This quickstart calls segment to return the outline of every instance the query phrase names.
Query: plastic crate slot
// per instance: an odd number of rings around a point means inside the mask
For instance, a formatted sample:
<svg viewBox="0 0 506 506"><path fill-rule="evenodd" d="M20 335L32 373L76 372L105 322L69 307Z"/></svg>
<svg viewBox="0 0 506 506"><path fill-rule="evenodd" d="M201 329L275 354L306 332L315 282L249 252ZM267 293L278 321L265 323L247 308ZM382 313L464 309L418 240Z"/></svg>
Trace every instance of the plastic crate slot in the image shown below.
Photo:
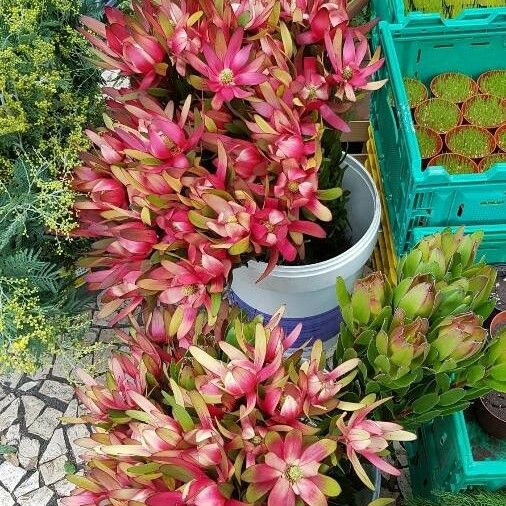
<svg viewBox="0 0 506 506"><path fill-rule="evenodd" d="M479 42L481 41L477 41L475 42L471 42L471 45L474 46L489 46L490 44L491 43L487 41Z"/></svg>
<svg viewBox="0 0 506 506"><path fill-rule="evenodd" d="M460 204L458 208L457 215L458 217L462 217L463 212L464 208L464 204Z"/></svg>

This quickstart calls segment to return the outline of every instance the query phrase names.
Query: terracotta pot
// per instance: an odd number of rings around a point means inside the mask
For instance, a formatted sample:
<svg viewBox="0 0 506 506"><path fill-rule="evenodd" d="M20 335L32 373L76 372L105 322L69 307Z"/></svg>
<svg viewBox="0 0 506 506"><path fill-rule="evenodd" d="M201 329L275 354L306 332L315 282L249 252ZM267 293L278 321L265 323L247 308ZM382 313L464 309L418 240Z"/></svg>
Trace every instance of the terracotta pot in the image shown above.
<svg viewBox="0 0 506 506"><path fill-rule="evenodd" d="M488 77L493 74L506 74L506 70L491 70L484 73L479 77L477 82L480 89L482 93L495 95L506 100L506 96L501 95L497 92L489 87L487 87L486 82Z"/></svg>
<svg viewBox="0 0 506 506"><path fill-rule="evenodd" d="M429 94L426 86L420 81L416 79L412 78L404 77L404 84L408 98L411 109L416 109L416 107L428 99ZM422 98L417 101L412 100L408 92L407 83L411 83L410 82L415 84L419 86L419 87L422 92Z"/></svg>
<svg viewBox="0 0 506 506"><path fill-rule="evenodd" d="M446 144L450 152L478 160L483 158L493 153L496 147L495 137L486 129L478 126L470 125L460 125L450 130L446 135ZM486 147L482 153L471 153L455 146L453 142L454 138L459 132L472 131L480 131L486 140Z"/></svg>
<svg viewBox="0 0 506 506"><path fill-rule="evenodd" d="M501 151L506 152L506 124L504 124L496 130L495 134L495 138L497 146Z"/></svg>
<svg viewBox="0 0 506 506"><path fill-rule="evenodd" d="M506 311L501 311L493 318L491 323L490 324L490 335L494 338L497 334L501 329L501 328L506 327Z"/></svg>
<svg viewBox="0 0 506 506"><path fill-rule="evenodd" d="M484 172L490 169L494 164L501 163L506 163L506 153L495 153L482 159L479 165L479 171Z"/></svg>
<svg viewBox="0 0 506 506"><path fill-rule="evenodd" d="M444 153L438 155L430 160L427 167L434 166L444 166L449 174L462 174L475 173L479 171L478 166L475 161L467 157L458 154L452 153ZM455 161L459 161L463 165L467 165L470 169L467 171L453 171L448 169L448 163L450 160Z"/></svg>
<svg viewBox="0 0 506 506"><path fill-rule="evenodd" d="M465 101L461 109L464 117L469 124L489 129L494 129L506 123L506 101L498 97L487 94L479 94L481 95L476 95ZM488 124L472 118L471 111L472 106L479 101L484 102L488 102L487 107L493 108L499 111L502 111L502 114L498 114L497 120Z"/></svg>
<svg viewBox="0 0 506 506"><path fill-rule="evenodd" d="M479 89L477 83L470 77L464 74L453 72L447 72L439 75L433 78L430 85L430 88L435 97L437 97L445 99L455 103L462 103L477 93ZM439 90L437 86L439 82L453 77L457 77L461 78L464 77L468 81L469 85L468 91L465 96L457 97L450 97L446 95Z"/></svg>
<svg viewBox="0 0 506 506"><path fill-rule="evenodd" d="M416 126L415 128L418 138L422 134L428 135L434 142L434 150L430 153L423 153L419 142L420 151L422 159L427 160L425 159L430 159L434 157L440 153L443 147L443 141L440 135L434 130L430 128L422 126Z"/></svg>
<svg viewBox="0 0 506 506"><path fill-rule="evenodd" d="M462 123L462 115L458 106L450 101L438 98L432 98L421 103L415 110L414 116L417 125L431 128L442 135ZM435 103L439 103L442 107L442 118L450 118L450 112L453 117L457 118L456 121L443 125L439 125L431 124L431 122L426 120L423 115L423 110Z"/></svg>
<svg viewBox="0 0 506 506"><path fill-rule="evenodd" d="M506 439L506 394L493 391L485 396L477 400L475 404L475 414L478 422L485 432L494 437L500 439Z"/></svg>

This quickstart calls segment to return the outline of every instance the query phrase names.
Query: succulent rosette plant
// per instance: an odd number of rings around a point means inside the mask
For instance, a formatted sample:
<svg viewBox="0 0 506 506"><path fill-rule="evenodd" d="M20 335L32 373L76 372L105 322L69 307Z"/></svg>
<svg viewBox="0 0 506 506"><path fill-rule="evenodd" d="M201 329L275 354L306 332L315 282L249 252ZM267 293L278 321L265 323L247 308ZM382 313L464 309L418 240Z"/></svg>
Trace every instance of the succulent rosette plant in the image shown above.
<svg viewBox="0 0 506 506"><path fill-rule="evenodd" d="M337 289L344 319L336 353L336 365L353 357L361 358L358 395L377 394L392 399L384 403L383 416L402 421L408 427L413 428L437 416L446 415L466 408L472 400L493 389L506 391L506 343L504 339L491 339L482 324L493 310L496 301L490 296L497 276L495 270L482 262L476 262L476 255L483 233L465 235L462 229L455 233L448 230L424 239L409 253L399 261L397 282L393 287L382 273L376 273L356 282L353 292L349 295L342 280L338 281Z"/></svg>
<svg viewBox="0 0 506 506"><path fill-rule="evenodd" d="M106 24L84 16L82 32L93 45L98 65L129 78L129 88L106 90L109 108L103 128L87 134L95 146L75 173L74 188L82 194L76 206L81 226L76 233L96 240L91 251L80 263L90 271L86 278L90 289L101 291L104 318L113 314L112 324L139 308L149 312L162 306L177 305L182 318L178 336L184 343L203 305L210 323L216 320L223 293L233 267L255 257L268 260L267 275L280 260L290 262L304 258L306 244L309 238L325 238L324 225L335 219L327 202L342 198L343 192L327 174L321 187L322 170L334 169L340 157L323 149L322 138L349 129L341 114L351 107L362 90L375 90L383 83L371 82L371 75L383 64L378 51L367 60L368 44L364 33L372 26L350 27L345 0L297 2L269 1L261 2L134 0L132 16L106 7Z"/></svg>
<svg viewBox="0 0 506 506"><path fill-rule="evenodd" d="M272 505L280 503L321 506L341 493L342 470L354 470L365 485L374 488L362 462L367 462L387 473L399 473L386 459L389 441L414 439L414 435L404 431L400 425L372 419L375 409L386 400L378 401L373 393L358 401L348 401L348 388L357 375L358 359L350 359L332 370L327 369L322 343L317 341L308 360L302 360L300 351L287 357L287 351L300 333L300 325L287 335L278 324L282 315L281 309L268 323L244 320L236 309L230 307L222 317L221 333L216 331L210 344L207 327L203 325L187 351L173 346L155 344L146 330L133 326L130 334L118 332L130 347L130 354L117 353L110 360L110 368L103 385L81 372L82 385L77 394L89 413L67 422L92 424L94 429L89 437L79 440L86 466L84 476L73 474L67 478L78 487L71 496L62 500L66 506L99 505L131 506L200 505Z"/></svg>

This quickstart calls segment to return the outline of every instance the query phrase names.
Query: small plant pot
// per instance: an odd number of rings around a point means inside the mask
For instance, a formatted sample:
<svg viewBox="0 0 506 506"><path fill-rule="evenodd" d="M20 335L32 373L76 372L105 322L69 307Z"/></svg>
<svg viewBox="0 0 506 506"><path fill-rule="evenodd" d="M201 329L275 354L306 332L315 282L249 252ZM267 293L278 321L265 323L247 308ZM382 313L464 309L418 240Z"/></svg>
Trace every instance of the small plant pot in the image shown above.
<svg viewBox="0 0 506 506"><path fill-rule="evenodd" d="M436 97L448 100L454 103L462 103L478 92L478 85L472 78L464 74L459 73L450 72L435 76L430 85L431 90L435 97Z"/></svg>
<svg viewBox="0 0 506 506"><path fill-rule="evenodd" d="M441 134L445 133L461 124L462 120L461 111L457 105L449 101L438 98L433 98L423 102L415 109L415 120L417 125L431 128Z"/></svg>
<svg viewBox="0 0 506 506"><path fill-rule="evenodd" d="M494 317L491 323L490 324L490 334L493 338L496 337L501 330L506 327L506 311L502 311L497 314Z"/></svg>
<svg viewBox="0 0 506 506"><path fill-rule="evenodd" d="M416 79L404 77L404 83L409 102L411 108L414 109L423 102L428 99L428 91L426 86L420 81Z"/></svg>
<svg viewBox="0 0 506 506"><path fill-rule="evenodd" d="M472 125L480 126L489 129L496 128L506 123L506 101L496 96L485 94L473 96L464 103L462 107L462 112L465 119Z"/></svg>
<svg viewBox="0 0 506 506"><path fill-rule="evenodd" d="M495 138L497 146L502 152L506 152L506 124L505 124L500 127L497 130L495 134Z"/></svg>
<svg viewBox="0 0 506 506"><path fill-rule="evenodd" d="M446 136L446 144L450 152L462 155L474 159L481 159L491 154L495 149L496 145L494 136L487 130L481 127L470 125L461 125L449 131Z"/></svg>
<svg viewBox="0 0 506 506"><path fill-rule="evenodd" d="M479 171L484 172L490 169L494 165L500 163L506 163L506 153L495 153L484 158L483 158L479 164Z"/></svg>
<svg viewBox="0 0 506 506"><path fill-rule="evenodd" d="M436 166L443 166L449 174L455 175L460 174L469 174L478 172L478 165L470 158L454 153L443 153L431 159L427 167Z"/></svg>
<svg viewBox="0 0 506 506"><path fill-rule="evenodd" d="M486 72L479 77L478 82L479 87L482 93L494 95L506 100L506 70L492 70L487 72Z"/></svg>
<svg viewBox="0 0 506 506"><path fill-rule="evenodd" d="M475 406L475 413L477 421L485 432L494 437L500 439L506 439L506 394L495 391L491 391L490 393L476 401Z"/></svg>
<svg viewBox="0 0 506 506"><path fill-rule="evenodd" d="M415 128L417 136L420 151L422 159L426 160L434 157L440 153L443 147L443 142L441 136L434 130L430 128L421 126L416 126Z"/></svg>

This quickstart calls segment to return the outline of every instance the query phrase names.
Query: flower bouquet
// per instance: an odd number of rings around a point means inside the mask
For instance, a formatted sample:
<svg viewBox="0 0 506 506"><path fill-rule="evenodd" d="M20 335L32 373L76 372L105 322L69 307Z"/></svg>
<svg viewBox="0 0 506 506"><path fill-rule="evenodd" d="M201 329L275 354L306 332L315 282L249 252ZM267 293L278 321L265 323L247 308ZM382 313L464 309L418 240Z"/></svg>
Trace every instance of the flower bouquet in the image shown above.
<svg viewBox="0 0 506 506"><path fill-rule="evenodd" d="M68 479L78 487L69 498L62 499L65 506L101 505L128 506L192 505L197 506L298 505L325 506L341 493L341 482L355 471L359 479L372 490L373 485L362 463L367 462L389 474L400 474L385 458L389 442L411 440L415 437L397 424L372 420L374 410L386 401L369 394L360 400L350 396L347 387L356 377L360 360L353 357L332 370L326 369L322 343L317 341L308 360L301 360L301 351L287 357L286 352L297 338L300 326L288 335L279 326L281 310L265 325L258 320L248 321L224 304L221 310L221 331L203 324L188 351L179 349L177 339L162 347L154 343L149 329L133 328L131 334L118 332L129 346L130 354L119 353L112 357L104 386L82 372L84 385L77 394L90 413L67 422L88 423L94 427L91 436L76 442L85 449L86 475L69 475ZM335 504L347 504L340 497Z"/></svg>
<svg viewBox="0 0 506 506"><path fill-rule="evenodd" d="M365 34L371 26L350 27L345 0L288 2L284 1L133 1L133 16L107 7L107 24L84 16L82 32L94 46L98 65L129 77L129 88L107 89L109 110L102 130L87 132L96 149L83 155L83 164L75 173L74 188L83 194L76 206L81 226L77 234L96 239L92 250L80 264L92 271L85 277L90 289L102 291L103 313L113 324L140 307L148 320L161 305L174 311L178 322L177 335L182 341L196 323L200 307L205 307L211 324L216 318L232 268L256 257L267 262L262 278L268 275L280 261L293 262L304 257L315 241L328 237L327 252L343 246L347 220L341 180L339 132L349 129L342 116L356 101L358 91L378 89L383 83L370 81L370 76L383 64L378 51L364 64L369 47Z"/></svg>

